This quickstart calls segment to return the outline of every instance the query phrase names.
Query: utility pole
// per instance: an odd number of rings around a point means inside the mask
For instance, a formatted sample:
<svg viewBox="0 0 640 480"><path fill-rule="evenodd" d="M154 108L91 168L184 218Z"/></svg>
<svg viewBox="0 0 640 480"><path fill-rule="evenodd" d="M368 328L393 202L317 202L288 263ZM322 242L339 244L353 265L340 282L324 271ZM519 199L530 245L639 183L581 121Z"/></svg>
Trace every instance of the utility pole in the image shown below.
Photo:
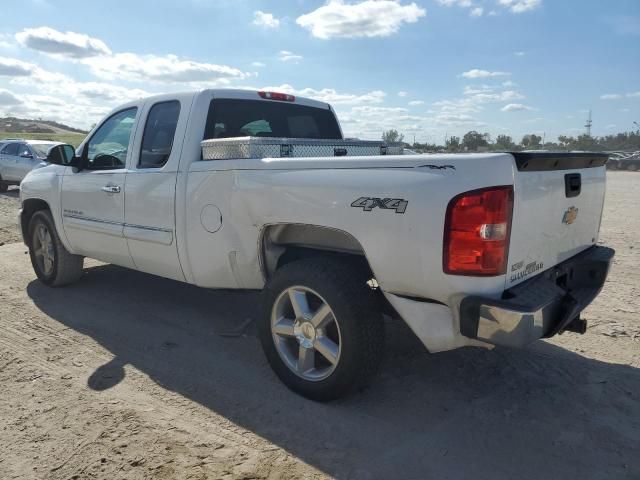
<svg viewBox="0 0 640 480"><path fill-rule="evenodd" d="M589 110L588 117L585 125L586 131L586 135L589 137L591 137L592 120L592 112L593 111Z"/></svg>

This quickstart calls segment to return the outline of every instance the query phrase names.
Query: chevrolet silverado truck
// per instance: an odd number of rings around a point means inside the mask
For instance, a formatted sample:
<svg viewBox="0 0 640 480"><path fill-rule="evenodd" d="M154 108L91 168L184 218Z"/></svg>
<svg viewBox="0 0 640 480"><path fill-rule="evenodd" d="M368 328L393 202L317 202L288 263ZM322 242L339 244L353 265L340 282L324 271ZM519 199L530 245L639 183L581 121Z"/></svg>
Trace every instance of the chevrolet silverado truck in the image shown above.
<svg viewBox="0 0 640 480"><path fill-rule="evenodd" d="M345 140L330 104L279 93L219 89L157 96L122 105L100 121L76 151L69 145L54 146L47 155L50 165L31 171L21 184L20 224L36 276L52 288L69 284L82 278L84 256L209 289L262 290L262 315L259 321L259 338L267 358L278 377L295 392L317 401L329 401L367 384L381 362L384 342L384 315L403 319L431 353L465 347L520 346L567 331L585 333L586 321L579 314L601 292L614 252L597 244L605 193L605 156L593 153L505 153L402 155L382 144Z"/></svg>

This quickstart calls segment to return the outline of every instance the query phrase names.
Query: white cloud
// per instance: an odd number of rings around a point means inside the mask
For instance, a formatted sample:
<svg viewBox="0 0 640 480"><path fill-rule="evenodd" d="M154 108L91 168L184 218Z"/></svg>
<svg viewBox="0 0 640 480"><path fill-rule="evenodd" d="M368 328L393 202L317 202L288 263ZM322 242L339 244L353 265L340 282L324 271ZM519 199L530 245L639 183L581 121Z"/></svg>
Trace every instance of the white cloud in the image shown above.
<svg viewBox="0 0 640 480"><path fill-rule="evenodd" d="M623 95L619 94L605 94L600 97L603 100L618 100L623 98Z"/></svg>
<svg viewBox="0 0 640 480"><path fill-rule="evenodd" d="M523 104L515 103L510 103L502 108L501 111L504 112L528 111L532 111L535 109L531 107Z"/></svg>
<svg viewBox="0 0 640 480"><path fill-rule="evenodd" d="M523 51L518 51L514 52L515 57L516 56L520 56L519 57L525 56L525 52Z"/></svg>
<svg viewBox="0 0 640 480"><path fill-rule="evenodd" d="M423 105L425 102L421 100L415 100L408 102L408 105L411 106L416 106Z"/></svg>
<svg viewBox="0 0 640 480"><path fill-rule="evenodd" d="M37 28L27 28L15 35L16 40L23 46L45 53L58 56L70 57L76 59L92 57L111 54L111 51L103 41L84 34L72 32L61 32L48 27L39 27Z"/></svg>
<svg viewBox="0 0 640 480"><path fill-rule="evenodd" d="M436 125L441 126L450 127L475 126L479 127L485 125L485 123L479 121L473 117L469 115L465 114L447 113L441 113L435 116L435 121Z"/></svg>
<svg viewBox="0 0 640 480"><path fill-rule="evenodd" d="M407 109L398 107L366 106L356 106L348 110L339 110L338 115L345 131L347 137L372 138L380 138L382 131L394 128L404 133L419 133L424 132L428 125L433 125L433 120L427 117L413 115L409 115Z"/></svg>
<svg viewBox="0 0 640 480"><path fill-rule="evenodd" d="M266 67L266 64L262 62L256 61L255 61L251 63L252 66L260 68Z"/></svg>
<svg viewBox="0 0 640 480"><path fill-rule="evenodd" d="M397 32L403 23L415 23L420 18L426 15L426 10L413 3L402 5L399 0L365 0L358 3L346 3L342 0L329 0L325 5L296 19L297 24L310 31L313 36L323 39L337 38L374 37L382 37L391 35Z"/></svg>
<svg viewBox="0 0 640 480"><path fill-rule="evenodd" d="M504 87L512 87L516 86L516 83L510 80L508 80L500 84Z"/></svg>
<svg viewBox="0 0 640 480"><path fill-rule="evenodd" d="M471 0L437 0L439 4L450 7L453 6L465 7L466 8L471 7L473 4Z"/></svg>
<svg viewBox="0 0 640 480"><path fill-rule="evenodd" d="M39 92L21 94L10 92L3 95L5 105L11 103L10 110L3 109L6 113L29 118L43 118L60 121L77 126L86 127L100 118L114 106L118 104L150 95L144 90L116 85L111 83L91 82L79 82L68 76L60 73L48 71L34 64L22 62L29 75L15 75L9 77L9 83L18 87L23 91ZM0 72L3 66L21 65L19 60L8 58L0 58Z"/></svg>
<svg viewBox="0 0 640 480"><path fill-rule="evenodd" d="M444 111L462 113L473 113L482 110L482 104L507 102L526 98L521 93L513 90L509 90L497 91L491 87L487 86L482 86L477 89L467 87L464 91L465 98L454 100L444 100L433 103L434 105Z"/></svg>
<svg viewBox="0 0 640 480"><path fill-rule="evenodd" d="M481 109L478 102L470 98L462 98L464 99L452 100L442 100L434 102L433 106L439 109L441 113L445 113L466 114L479 112Z"/></svg>
<svg viewBox="0 0 640 480"><path fill-rule="evenodd" d="M405 97L409 94L405 91L399 91L398 94L399 97Z"/></svg>
<svg viewBox="0 0 640 480"><path fill-rule="evenodd" d="M8 90L4 89L0 89L0 106L14 106L19 105L23 103L14 93Z"/></svg>
<svg viewBox="0 0 640 480"><path fill-rule="evenodd" d="M0 48L9 48L13 46L13 36L4 33L0 33Z"/></svg>
<svg viewBox="0 0 640 480"><path fill-rule="evenodd" d="M280 20L274 17L273 14L264 12L259 10L254 12L254 19L252 23L258 26L270 29L274 29L280 27Z"/></svg>
<svg viewBox="0 0 640 480"><path fill-rule="evenodd" d="M464 95L475 95L495 91L495 87L489 85L483 84L484 85L470 86L465 86L463 92Z"/></svg>
<svg viewBox="0 0 640 480"><path fill-rule="evenodd" d="M91 68L93 74L101 78L112 79L119 78L127 80L145 82L150 81L162 83L180 83L193 84L197 82L213 85L225 85L234 80L241 80L248 77L248 74L230 66L199 62L183 59L171 54L162 56L150 55L140 55L132 53L117 53L107 57L86 59L82 61Z"/></svg>
<svg viewBox="0 0 640 480"><path fill-rule="evenodd" d="M463 8L470 9L469 15L473 17L481 17L484 13L484 7L478 6L471 0L437 0L439 4L447 7L451 7L455 6Z"/></svg>
<svg viewBox="0 0 640 480"><path fill-rule="evenodd" d="M635 92L627 93L627 95L626 96L630 98L640 98L640 91Z"/></svg>
<svg viewBox="0 0 640 480"><path fill-rule="evenodd" d="M0 57L0 76L8 76L12 77L21 76L30 76L33 72L36 67L35 65L15 59L11 58L4 57Z"/></svg>
<svg viewBox="0 0 640 480"><path fill-rule="evenodd" d="M508 9L514 13L521 13L532 10L538 7L542 4L542 0L498 0L498 4Z"/></svg>
<svg viewBox="0 0 640 480"><path fill-rule="evenodd" d="M501 92L495 93L477 94L474 98L481 102L501 102L526 98L522 94L516 91L512 90L506 90Z"/></svg>
<svg viewBox="0 0 640 480"><path fill-rule="evenodd" d="M30 48L52 55L73 60L88 66L93 74L101 78L110 80L119 79L142 82L173 83L180 83L193 85L224 86L231 82L247 78L251 75L233 67L184 59L170 54L162 56L154 55L143 55L132 53L112 53L104 42L84 34L69 32L63 33L48 27L40 27L32 29L26 29L15 36L19 43Z"/></svg>
<svg viewBox="0 0 640 480"><path fill-rule="evenodd" d="M285 50L281 50L278 54L278 58L280 61L287 62L292 62L296 63L301 60L302 60L304 56L296 54L290 51Z"/></svg>
<svg viewBox="0 0 640 480"><path fill-rule="evenodd" d="M477 69L472 69L461 74L462 77L471 79L484 78L503 76L507 76L512 75L508 72L494 71L495 72L485 70Z"/></svg>
<svg viewBox="0 0 640 480"><path fill-rule="evenodd" d="M499 103L511 103L515 104L515 101L525 98L523 94L517 91L510 89L505 89L499 85L490 85L482 84L480 85L466 86L463 91L463 97L458 99L450 99L437 101L433 105L437 110L434 120L439 127L458 128L466 127L479 128L487 125L474 116L483 111L487 105Z"/></svg>
<svg viewBox="0 0 640 480"><path fill-rule="evenodd" d="M125 101L122 99L131 100L147 96L150 94L143 90L137 89L133 89L105 83L95 82L81 82L75 84L78 94L90 99L100 100L104 100L108 102L120 102Z"/></svg>

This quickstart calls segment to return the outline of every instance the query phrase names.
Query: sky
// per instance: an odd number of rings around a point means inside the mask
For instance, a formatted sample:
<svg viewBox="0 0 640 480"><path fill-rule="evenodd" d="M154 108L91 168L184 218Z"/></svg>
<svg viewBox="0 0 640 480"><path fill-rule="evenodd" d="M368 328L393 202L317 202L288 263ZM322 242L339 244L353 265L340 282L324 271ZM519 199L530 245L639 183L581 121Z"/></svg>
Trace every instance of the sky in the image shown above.
<svg viewBox="0 0 640 480"><path fill-rule="evenodd" d="M0 25L0 115L53 120L86 129L119 104L152 94L208 88L253 88L285 92L329 102L334 106L346 136L377 140L385 129L397 128L408 140L443 144L445 137L475 130L493 135L506 134L517 140L529 132L544 135L547 140L583 133L589 109L593 114L593 136L635 130L634 121L640 123L640 0L296 0L286 1L246 0L111 0L103 2L60 0L4 0Z"/></svg>

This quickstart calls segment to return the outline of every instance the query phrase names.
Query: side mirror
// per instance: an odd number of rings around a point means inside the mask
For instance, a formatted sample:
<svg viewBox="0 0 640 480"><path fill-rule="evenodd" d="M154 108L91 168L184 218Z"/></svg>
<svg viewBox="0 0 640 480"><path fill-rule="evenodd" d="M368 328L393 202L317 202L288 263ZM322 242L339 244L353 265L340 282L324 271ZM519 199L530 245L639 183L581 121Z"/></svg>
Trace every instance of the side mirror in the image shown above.
<svg viewBox="0 0 640 480"><path fill-rule="evenodd" d="M25 152L20 155L21 158L33 159L33 155L29 153Z"/></svg>
<svg viewBox="0 0 640 480"><path fill-rule="evenodd" d="M79 168L81 167L79 158L75 157L75 151L74 147L68 144L62 144L51 147L48 151L47 156L47 161L52 164L75 167Z"/></svg>

